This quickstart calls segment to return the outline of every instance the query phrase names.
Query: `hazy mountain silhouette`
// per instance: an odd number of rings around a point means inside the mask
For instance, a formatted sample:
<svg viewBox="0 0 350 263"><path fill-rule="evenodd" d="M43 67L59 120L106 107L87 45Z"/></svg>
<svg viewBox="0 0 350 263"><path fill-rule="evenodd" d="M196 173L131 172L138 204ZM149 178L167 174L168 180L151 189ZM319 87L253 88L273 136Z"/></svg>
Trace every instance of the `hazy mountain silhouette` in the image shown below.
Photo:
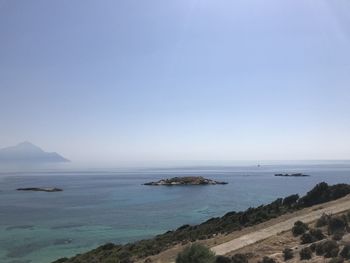
<svg viewBox="0 0 350 263"><path fill-rule="evenodd" d="M69 160L63 157L55 152L46 152L29 142L22 142L15 146L0 149L0 162L7 162L12 163L16 162L27 163L52 163L65 162L69 162Z"/></svg>

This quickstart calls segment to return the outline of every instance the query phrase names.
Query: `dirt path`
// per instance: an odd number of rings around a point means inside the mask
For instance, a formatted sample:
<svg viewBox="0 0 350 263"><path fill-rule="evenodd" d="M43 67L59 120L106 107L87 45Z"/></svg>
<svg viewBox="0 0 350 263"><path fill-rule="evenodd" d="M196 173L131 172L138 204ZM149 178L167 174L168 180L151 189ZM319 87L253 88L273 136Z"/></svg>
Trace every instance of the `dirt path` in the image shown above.
<svg viewBox="0 0 350 263"><path fill-rule="evenodd" d="M346 197L325 208L321 208L322 206L318 209L314 211L311 211L303 215L296 216L285 221L275 224L263 229L247 234L232 240L216 246L212 247L211 250L217 254L215 255L224 255L230 252L234 251L263 240L283 232L290 230L293 226L295 222L299 220L305 223L310 223L318 219L323 213L334 214L340 213L350 209L350 198Z"/></svg>

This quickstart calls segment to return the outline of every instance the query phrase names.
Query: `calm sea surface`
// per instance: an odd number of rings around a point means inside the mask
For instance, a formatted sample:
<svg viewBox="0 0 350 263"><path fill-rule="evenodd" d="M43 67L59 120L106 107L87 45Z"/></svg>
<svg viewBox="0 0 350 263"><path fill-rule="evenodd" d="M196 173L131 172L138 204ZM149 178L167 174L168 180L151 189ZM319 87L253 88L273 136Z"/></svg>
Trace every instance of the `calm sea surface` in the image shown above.
<svg viewBox="0 0 350 263"><path fill-rule="evenodd" d="M185 224L196 224L215 216L223 216L226 212L243 210L251 206L256 206L293 193L303 194L319 182L325 181L331 184L338 183L350 183L350 165L295 165L281 166L275 165L256 167L203 167L168 169L121 170L98 172L72 172L0 173L0 263L47 263L61 257L74 255L96 247L107 242L124 243L150 237ZM190 175L201 175L208 178L230 182L229 185L161 187L143 186L142 183L168 177ZM21 187L43 187L50 186L64 188L63 192L48 193L44 192L19 192L14 189ZM310 177L296 178L275 177L274 173L300 172L310 174Z"/></svg>

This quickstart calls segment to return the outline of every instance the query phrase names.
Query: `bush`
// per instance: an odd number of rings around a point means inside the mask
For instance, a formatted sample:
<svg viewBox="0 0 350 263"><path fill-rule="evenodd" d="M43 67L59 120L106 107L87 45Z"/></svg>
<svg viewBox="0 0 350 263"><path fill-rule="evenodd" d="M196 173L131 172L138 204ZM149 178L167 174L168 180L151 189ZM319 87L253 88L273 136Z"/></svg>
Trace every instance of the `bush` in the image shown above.
<svg viewBox="0 0 350 263"><path fill-rule="evenodd" d="M304 207L307 207L326 202L330 200L331 194L330 188L328 184L324 182L318 184L310 191L303 197L299 200L299 204Z"/></svg>
<svg viewBox="0 0 350 263"><path fill-rule="evenodd" d="M311 252L315 252L316 248L316 245L318 244L314 243L309 246L309 248L313 251Z"/></svg>
<svg viewBox="0 0 350 263"><path fill-rule="evenodd" d="M316 221L316 227L322 227L328 225L329 219L330 221L331 216L325 213Z"/></svg>
<svg viewBox="0 0 350 263"><path fill-rule="evenodd" d="M328 263L343 263L344 261L344 259L340 257L335 257L331 259Z"/></svg>
<svg viewBox="0 0 350 263"><path fill-rule="evenodd" d="M310 229L309 232L317 241L321 240L325 238L325 236L320 229Z"/></svg>
<svg viewBox="0 0 350 263"><path fill-rule="evenodd" d="M131 259L132 255L130 254L131 253L125 250L122 250L118 253L119 263L133 263L133 261Z"/></svg>
<svg viewBox="0 0 350 263"><path fill-rule="evenodd" d="M273 259L269 257L265 256L266 257L263 257L262 261L259 261L259 263L275 263L277 262Z"/></svg>
<svg viewBox="0 0 350 263"><path fill-rule="evenodd" d="M296 204L299 198L299 195L298 194L295 194L291 195L283 199L283 203L282 203L284 206L291 207L291 206Z"/></svg>
<svg viewBox="0 0 350 263"><path fill-rule="evenodd" d="M215 263L232 263L232 260L230 258L223 256L217 256L216 259Z"/></svg>
<svg viewBox="0 0 350 263"><path fill-rule="evenodd" d="M339 252L339 247L337 243L333 240L327 240L316 245L316 254L319 255L324 255L324 257L328 258L333 257L337 257L337 256Z"/></svg>
<svg viewBox="0 0 350 263"><path fill-rule="evenodd" d="M338 241L342 240L343 237L345 233L344 231L338 231L334 233L333 232L332 238L333 240Z"/></svg>
<svg viewBox="0 0 350 263"><path fill-rule="evenodd" d="M308 226L304 223L300 221L296 221L294 224L293 229L292 227L292 232L294 236L298 236L303 234L308 230Z"/></svg>
<svg viewBox="0 0 350 263"><path fill-rule="evenodd" d="M283 256L285 261L286 261L293 258L294 257L293 250L289 248L285 248L283 251Z"/></svg>
<svg viewBox="0 0 350 263"><path fill-rule="evenodd" d="M242 254L238 253L239 254L235 254L231 259L231 262L234 263L248 263L248 256L246 254Z"/></svg>
<svg viewBox="0 0 350 263"><path fill-rule="evenodd" d="M308 260L312 258L312 250L308 247L304 247L300 252L300 259L303 260Z"/></svg>
<svg viewBox="0 0 350 263"><path fill-rule="evenodd" d="M67 259L69 258L63 257L65 258L61 258L51 263L63 263L69 260Z"/></svg>
<svg viewBox="0 0 350 263"><path fill-rule="evenodd" d="M186 248L180 253L178 255L176 259L176 263L214 263L215 261L215 256L213 252L212 252L206 247L200 244L194 244Z"/></svg>
<svg viewBox="0 0 350 263"><path fill-rule="evenodd" d="M328 224L328 230L329 234L333 234L337 232L345 232L346 228L349 225L344 217L331 217Z"/></svg>
<svg viewBox="0 0 350 263"><path fill-rule="evenodd" d="M105 250L110 250L116 247L115 246L113 243L107 243L99 247L98 248L98 249Z"/></svg>
<svg viewBox="0 0 350 263"><path fill-rule="evenodd" d="M342 257L349 260L350 258L350 244L346 244L341 251L340 254Z"/></svg>
<svg viewBox="0 0 350 263"><path fill-rule="evenodd" d="M301 237L301 243L303 244L307 244L312 243L316 241L317 241L315 237L314 237L308 232L306 233L304 233Z"/></svg>
<svg viewBox="0 0 350 263"><path fill-rule="evenodd" d="M321 230L319 229L311 229L306 233L304 233L301 237L301 243L304 244L312 243L321 240L325 238L325 237Z"/></svg>
<svg viewBox="0 0 350 263"><path fill-rule="evenodd" d="M316 245L316 249L315 250L317 255L325 255L325 257L335 257L338 255L333 256L331 256L335 254L337 248L339 251L339 247L337 243L333 240L328 240L321 242Z"/></svg>

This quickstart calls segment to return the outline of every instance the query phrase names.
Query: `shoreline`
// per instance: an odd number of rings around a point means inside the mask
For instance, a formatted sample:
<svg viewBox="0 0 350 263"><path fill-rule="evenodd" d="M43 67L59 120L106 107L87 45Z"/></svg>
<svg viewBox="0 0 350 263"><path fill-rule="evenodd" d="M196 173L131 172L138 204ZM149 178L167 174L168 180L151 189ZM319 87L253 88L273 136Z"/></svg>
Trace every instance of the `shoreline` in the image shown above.
<svg viewBox="0 0 350 263"><path fill-rule="evenodd" d="M171 230L163 234L157 236L151 239L138 241L134 243L125 245L118 245L110 243L106 244L86 253L70 258L61 258L54 263L62 262L73 263L81 261L85 261L92 257L97 258L97 262L103 262L108 261L107 250L109 254L113 252L117 258L122 255L127 255L138 263L141 260L147 260L153 262L151 259L154 255L161 253L179 245L189 244L195 241L202 242L214 238L219 234L229 234L263 223L290 213L299 211L303 209L311 208L315 205L321 204L325 204L331 201L339 199L350 193L350 185L342 184L333 185L329 186L325 183L319 183L304 196L292 195L284 198L280 198L269 204L249 209L243 212L229 212L220 218L212 218L198 225L191 226L189 225L184 225L175 230ZM271 209L275 212L270 212L262 217L258 214ZM322 196L327 193L330 199L322 199ZM228 219L229 225L224 224Z"/></svg>

